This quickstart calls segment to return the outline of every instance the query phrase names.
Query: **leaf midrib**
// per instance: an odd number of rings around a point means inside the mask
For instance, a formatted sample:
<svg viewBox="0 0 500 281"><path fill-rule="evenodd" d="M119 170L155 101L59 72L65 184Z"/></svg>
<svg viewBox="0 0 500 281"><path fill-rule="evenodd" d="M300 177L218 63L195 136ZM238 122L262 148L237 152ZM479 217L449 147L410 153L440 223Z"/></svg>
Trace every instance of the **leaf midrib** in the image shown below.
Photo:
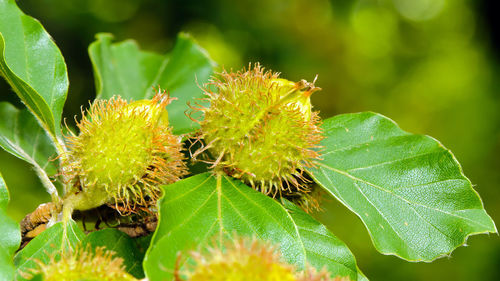
<svg viewBox="0 0 500 281"><path fill-rule="evenodd" d="M352 175L346 171L340 170L327 165L320 162L318 165L342 175L347 177L356 182L361 182L368 185L390 194L395 197L407 203L423 207L438 212L451 216L466 220L482 227L489 229L489 227L468 218L464 217L442 210L438 209L419 203L411 201L380 186L357 177ZM449 178L445 180L450 180Z"/></svg>

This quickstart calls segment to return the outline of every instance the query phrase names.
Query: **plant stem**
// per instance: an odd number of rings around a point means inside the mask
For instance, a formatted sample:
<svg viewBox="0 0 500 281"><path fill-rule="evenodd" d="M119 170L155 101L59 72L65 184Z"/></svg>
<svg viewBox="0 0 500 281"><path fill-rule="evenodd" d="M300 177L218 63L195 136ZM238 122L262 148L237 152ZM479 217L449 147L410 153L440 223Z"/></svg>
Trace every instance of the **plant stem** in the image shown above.
<svg viewBox="0 0 500 281"><path fill-rule="evenodd" d="M57 188L55 186L49 178L47 174L40 166L35 164L34 167L37 174L47 191L51 196L52 200L56 205L61 203L61 199L58 194Z"/></svg>
<svg viewBox="0 0 500 281"><path fill-rule="evenodd" d="M56 136L56 137L51 136L53 142L58 154L59 158L59 163L61 164L66 160L66 156L67 148L62 138ZM63 193L66 194L68 193L70 189L69 184L65 184L70 182L69 178L68 178L67 174L62 171L61 175L63 184ZM63 165L60 165L60 166L62 170Z"/></svg>

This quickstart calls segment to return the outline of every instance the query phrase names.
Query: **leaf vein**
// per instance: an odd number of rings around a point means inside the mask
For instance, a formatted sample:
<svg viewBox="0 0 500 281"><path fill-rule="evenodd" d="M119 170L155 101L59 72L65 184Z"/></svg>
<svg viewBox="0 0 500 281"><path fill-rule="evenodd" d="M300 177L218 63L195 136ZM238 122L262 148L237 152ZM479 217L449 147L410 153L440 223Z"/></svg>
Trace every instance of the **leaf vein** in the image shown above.
<svg viewBox="0 0 500 281"><path fill-rule="evenodd" d="M423 153L404 158L387 161L371 165L363 167L359 167L351 169L347 169L346 172L359 171L357 170L369 169L374 167L383 166L389 164L400 162L401 162L419 157L431 154L440 154L443 152L441 151L431 151L429 152Z"/></svg>
<svg viewBox="0 0 500 281"><path fill-rule="evenodd" d="M345 176L355 181L361 182L368 185L376 188L381 190L382 191L389 193L398 198L408 203L428 208L433 210L439 212L446 214L469 221L476 224L478 223L468 218L464 217L438 209L415 202L411 201L380 186L354 176L346 172L320 163L320 165L327 169L328 169ZM326 175L325 176L328 178ZM446 179L449 180L451 179Z"/></svg>
<svg viewBox="0 0 500 281"><path fill-rule="evenodd" d="M375 208L375 209L387 223L389 226L393 231L400 239L404 244L405 240L401 235L388 220L385 216L383 212L379 210L377 206L365 195L358 185L357 182L354 182L355 187L356 187L361 194L367 201L371 205ZM407 242L409 243L406 243L410 249L412 249L419 258L421 258L421 256L419 255L417 250L411 245L410 241Z"/></svg>

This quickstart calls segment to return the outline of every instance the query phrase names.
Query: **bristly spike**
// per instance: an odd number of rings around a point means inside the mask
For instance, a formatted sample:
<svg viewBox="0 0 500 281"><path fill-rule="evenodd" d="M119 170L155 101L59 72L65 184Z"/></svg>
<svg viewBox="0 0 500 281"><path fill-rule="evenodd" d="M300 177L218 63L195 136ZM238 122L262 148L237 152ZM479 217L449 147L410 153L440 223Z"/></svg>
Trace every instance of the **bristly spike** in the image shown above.
<svg viewBox="0 0 500 281"><path fill-rule="evenodd" d="M164 107L173 100L163 91L159 91L151 100L142 100L129 103L118 97L114 97L109 100L96 100L77 124L80 134L67 136L68 150L62 170L71 180L86 183L80 186L82 193L77 190L69 193L66 199L77 210L84 210L93 208L105 203L111 206L119 206L122 213L134 212L134 208L145 208L154 205L160 194L160 185L172 183L178 180L188 172L183 159L181 139L171 133L171 129L168 125L168 113Z"/></svg>
<svg viewBox="0 0 500 281"><path fill-rule="evenodd" d="M224 281L233 280L284 281L350 281L350 277L332 277L333 274L324 269L318 272L316 269L307 265L304 271L299 271L297 267L288 263L283 259L278 246L264 241L235 236L231 239L223 240L221 245L214 243L202 252L191 252L192 263L184 267L180 273L186 276L188 281Z"/></svg>
<svg viewBox="0 0 500 281"><path fill-rule="evenodd" d="M234 73L222 72L213 77L205 87L204 91L210 106L191 108L195 111L200 111L203 115L203 119L199 121L201 132L198 137L208 144L191 154L196 157L207 149L212 157L212 167L224 170L229 175L241 179L253 187L268 195L276 196L300 190L308 183L304 177L295 177L297 170L302 171L306 167L312 166L319 157L318 146L323 137L319 126L320 120L312 109L310 97L313 92L321 90L312 83L302 80L296 83L279 77L279 73L267 71L257 63L253 67L249 65L248 69Z"/></svg>
<svg viewBox="0 0 500 281"><path fill-rule="evenodd" d="M26 278L29 279L38 274L42 276L44 281L79 280L123 281L139 281L127 272L122 258L116 257L114 252L106 250L103 246L92 249L88 243L86 247L80 245L74 250L62 253L55 254L50 256L48 261L35 260L38 266L29 272L23 272L21 275Z"/></svg>

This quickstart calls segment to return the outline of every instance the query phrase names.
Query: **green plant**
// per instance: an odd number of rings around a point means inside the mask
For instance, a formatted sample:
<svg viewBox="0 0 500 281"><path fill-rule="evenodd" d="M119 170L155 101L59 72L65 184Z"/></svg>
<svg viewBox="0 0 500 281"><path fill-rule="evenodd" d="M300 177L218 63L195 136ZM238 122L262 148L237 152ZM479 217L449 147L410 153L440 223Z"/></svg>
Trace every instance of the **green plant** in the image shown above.
<svg viewBox="0 0 500 281"><path fill-rule="evenodd" d="M407 133L386 117L370 112L340 115L318 122L308 97L316 89L314 85L303 81L294 83L254 68L258 84L240 79L244 74L221 73L213 88L207 83L207 97L197 84L208 82L216 66L204 51L186 34L180 34L174 48L169 54L161 55L140 50L132 40L113 44L111 35L99 34L88 50L94 67L97 99L110 100L116 95L122 96L112 101L96 101L97 108L120 108L120 113L110 113L115 124L96 130L100 117L91 113L79 123L80 132L71 137L61 129L61 117L69 83L63 57L40 23L20 11L13 0L0 0L0 73L27 107L21 110L7 103L0 103L0 146L10 153L30 163L52 197L52 203L42 206L19 225L4 214L9 196L4 180L0 177L0 221L1 235L0 275L2 280L25 280L26 273L51 260L74 253L80 243L112 250L122 259L126 271L138 279L145 276L150 280L174 279L176 270L190 262L178 259L179 253L206 249L213 237L220 246L235 233L241 236L252 236L277 244L284 259L301 270L309 266L354 280L366 280L349 249L323 225L295 204L308 207L317 190L337 199L358 215L366 226L378 251L412 261L430 261L447 254L464 243L469 235L498 231L452 153L432 137ZM207 166L189 163L189 174L185 174L175 149L157 152L156 146L141 152L158 135L167 134L174 141L179 136L192 154L209 163ZM109 150L114 158L122 158L121 151L115 145L134 148L128 154L141 165L135 166L131 175L124 167L127 161L115 166L101 165L89 177L89 166L81 161ZM94 217L92 211L99 211L99 219L112 220L111 227L86 234L76 222L80 216L73 210L87 211L86 216ZM176 99L168 107L168 122L163 102L155 103L151 88L159 86ZM168 168L175 174L163 179L162 165L150 164L149 160L163 161L174 157L178 163ZM88 196L92 204L77 205L72 196L81 196L97 186L101 196ZM99 134L112 133L99 141L80 140L88 131L91 138ZM199 102L199 112L194 109L192 119L185 115L189 103ZM132 139L120 129L125 123L135 128ZM269 162L264 158L274 153L279 161ZM156 189L164 194L155 205ZM221 97L230 103L218 107ZM160 141L162 148L173 143ZM220 141L234 136L234 142ZM109 204L121 212L108 208L104 204ZM22 238L24 247L17 252ZM110 191L116 185L121 192ZM78 148L91 149L81 153Z"/></svg>

